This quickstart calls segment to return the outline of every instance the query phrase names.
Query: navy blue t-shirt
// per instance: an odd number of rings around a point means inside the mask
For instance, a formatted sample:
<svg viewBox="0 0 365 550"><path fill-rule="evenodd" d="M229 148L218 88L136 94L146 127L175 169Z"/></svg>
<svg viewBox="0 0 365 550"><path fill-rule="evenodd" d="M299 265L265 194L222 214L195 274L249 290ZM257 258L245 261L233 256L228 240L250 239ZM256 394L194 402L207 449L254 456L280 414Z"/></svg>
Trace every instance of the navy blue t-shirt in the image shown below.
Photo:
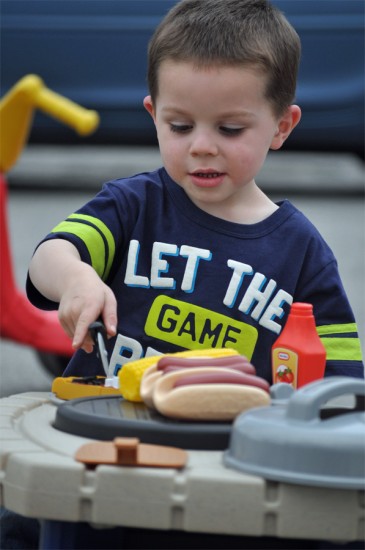
<svg viewBox="0 0 365 550"><path fill-rule="evenodd" d="M249 225L234 223L209 215L194 205L183 190L162 169L107 183L96 197L57 226L45 239L60 238L69 240L76 246L83 261L91 264L114 292L118 303L118 340L114 355L119 357L118 365L148 355L214 347L233 348L249 358L257 370L257 374L271 382L271 348L285 323L292 301L312 303L318 332L327 351L326 375L363 376L361 349L354 317L340 279L334 255L312 223L286 199L278 204L279 208L265 220ZM64 375L104 374L96 353L87 354L81 350L75 353ZM52 303L39 294L28 278L27 289L29 298L34 305L46 309L57 308L58 304ZM111 356L116 339L112 338L107 344Z"/></svg>

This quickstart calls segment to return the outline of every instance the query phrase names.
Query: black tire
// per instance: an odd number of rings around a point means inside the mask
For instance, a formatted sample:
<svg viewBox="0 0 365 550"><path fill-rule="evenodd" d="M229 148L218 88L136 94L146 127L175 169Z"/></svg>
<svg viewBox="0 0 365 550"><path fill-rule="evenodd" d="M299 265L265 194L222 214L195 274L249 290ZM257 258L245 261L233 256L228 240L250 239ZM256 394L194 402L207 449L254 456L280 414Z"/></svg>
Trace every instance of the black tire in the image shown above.
<svg viewBox="0 0 365 550"><path fill-rule="evenodd" d="M58 377L62 376L64 371L67 366L69 361L71 357L62 355L36 350L36 353L40 361L42 367L50 374L54 377Z"/></svg>

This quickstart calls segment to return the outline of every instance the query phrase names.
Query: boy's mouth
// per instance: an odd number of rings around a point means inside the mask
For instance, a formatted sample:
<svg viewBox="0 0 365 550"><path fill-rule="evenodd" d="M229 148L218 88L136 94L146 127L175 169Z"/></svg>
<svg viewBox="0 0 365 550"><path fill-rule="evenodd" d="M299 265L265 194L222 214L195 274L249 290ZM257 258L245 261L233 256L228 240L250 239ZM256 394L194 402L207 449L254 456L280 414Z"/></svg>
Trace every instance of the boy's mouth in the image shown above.
<svg viewBox="0 0 365 550"><path fill-rule="evenodd" d="M194 184L201 187L213 187L217 186L221 184L224 178L225 174L220 172L218 172L211 170L198 170L191 173L190 172L190 176Z"/></svg>
<svg viewBox="0 0 365 550"><path fill-rule="evenodd" d="M194 172L192 175L196 177L206 178L210 179L218 177L222 175L221 173L217 172L211 172L207 173L201 172Z"/></svg>

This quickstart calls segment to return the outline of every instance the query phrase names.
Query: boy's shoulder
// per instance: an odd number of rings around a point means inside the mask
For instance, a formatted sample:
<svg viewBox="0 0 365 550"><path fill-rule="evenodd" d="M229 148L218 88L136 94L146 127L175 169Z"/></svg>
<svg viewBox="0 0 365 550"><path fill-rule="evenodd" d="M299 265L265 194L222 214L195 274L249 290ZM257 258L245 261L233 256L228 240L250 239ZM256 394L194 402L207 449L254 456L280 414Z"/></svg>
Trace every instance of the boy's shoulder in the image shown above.
<svg viewBox="0 0 365 550"><path fill-rule="evenodd" d="M298 234L302 233L308 235L312 235L321 237L320 232L311 220L289 200L286 199L278 203L279 207L282 211L282 219L285 219L292 228L294 232Z"/></svg>
<svg viewBox="0 0 365 550"><path fill-rule="evenodd" d="M130 189L133 190L141 190L150 186L163 187L162 168L159 168L154 170L146 172L137 173L131 176L123 177L111 180L105 183L103 187L121 191Z"/></svg>

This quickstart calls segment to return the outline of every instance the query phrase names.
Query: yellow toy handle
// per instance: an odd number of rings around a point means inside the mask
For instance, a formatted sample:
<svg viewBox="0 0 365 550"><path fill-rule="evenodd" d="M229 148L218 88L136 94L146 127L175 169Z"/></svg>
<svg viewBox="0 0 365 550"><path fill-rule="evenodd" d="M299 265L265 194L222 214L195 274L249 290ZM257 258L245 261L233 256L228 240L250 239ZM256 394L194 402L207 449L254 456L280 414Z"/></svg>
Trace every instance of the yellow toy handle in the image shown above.
<svg viewBox="0 0 365 550"><path fill-rule="evenodd" d="M20 80L4 97L0 102L0 171L6 172L14 165L22 150L28 137L34 109L37 108L63 123L71 127L81 135L87 135L95 131L99 123L99 116L96 111L85 109L72 101L48 89L41 78L36 75L27 75Z"/></svg>
<svg viewBox="0 0 365 550"><path fill-rule="evenodd" d="M96 128L98 124L98 116L95 111L87 110L66 98L46 88L41 88L35 98L36 105L42 110L56 119L73 128L81 135L87 135L93 132Z"/></svg>

